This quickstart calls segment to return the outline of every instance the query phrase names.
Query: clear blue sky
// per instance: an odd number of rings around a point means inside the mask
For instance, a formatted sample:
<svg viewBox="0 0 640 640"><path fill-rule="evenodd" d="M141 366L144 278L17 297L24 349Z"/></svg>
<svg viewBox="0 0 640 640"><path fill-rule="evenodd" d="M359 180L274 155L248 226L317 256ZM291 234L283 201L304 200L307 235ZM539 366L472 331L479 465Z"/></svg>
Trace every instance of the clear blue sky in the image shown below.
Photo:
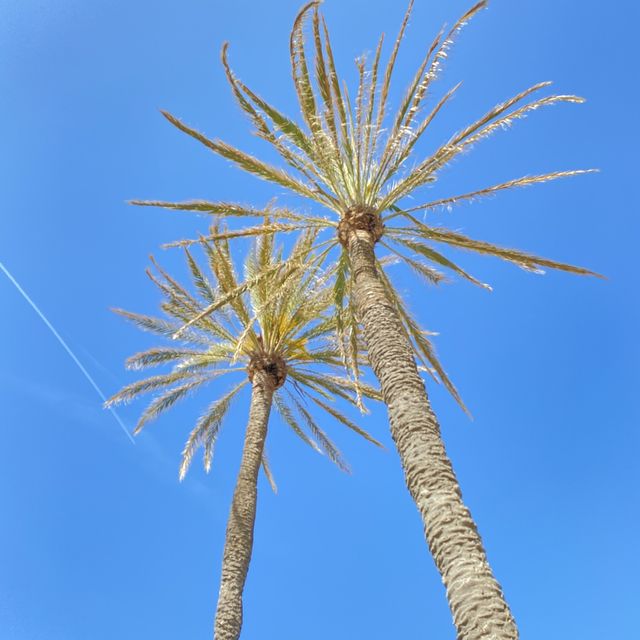
<svg viewBox="0 0 640 640"><path fill-rule="evenodd" d="M586 106L562 105L537 113L484 143L449 169L433 191L434 198L523 175L570 168L600 167L601 174L529 188L433 217L476 236L590 267L609 276L604 282L553 273L538 277L493 261L459 255L464 264L495 287L492 295L460 282L426 291L398 268L397 281L426 327L438 332L437 349L476 418L471 423L441 389L430 387L450 456L525 640L632 638L632 607L638 603L638 375L637 188L636 4L542 0L531 4L496 0L464 32L447 65L437 95L462 79L464 86L423 147L423 152L497 102L538 81L552 79L560 92L584 94ZM136 377L123 369L124 357L154 341L109 312L111 305L151 313L159 300L144 272L150 252L180 272L177 257L158 245L203 230L204 219L126 206L129 198L211 198L263 204L281 192L232 168L172 128L157 111L165 107L202 130L257 153L263 149L232 102L217 58L223 40L231 40L231 60L241 78L289 112L296 110L288 65L288 30L300 2L99 0L4 0L0 8L0 202L0 260L11 270L108 394ZM226 516L240 453L244 413L241 406L224 429L211 475L196 466L182 485L177 480L179 453L191 423L206 398L194 399L147 429L133 447L64 351L6 278L0 273L0 381L3 396L0 411L0 636L5 640L108 640L210 638ZM254 555L246 591L245 640L280 638L455 638L443 590L423 540L420 521L406 491L381 409L374 412L365 425L388 445L387 453L373 450L333 425L328 425L355 470L344 476L274 420L267 445L281 492L275 497L262 480ZM390 0L327 0L325 7L341 69L349 72L355 55L374 48L379 32L395 35L404 7ZM468 8L470 1L418 0L405 47L398 62L397 97L438 28ZM131 427L141 405L120 412Z"/></svg>

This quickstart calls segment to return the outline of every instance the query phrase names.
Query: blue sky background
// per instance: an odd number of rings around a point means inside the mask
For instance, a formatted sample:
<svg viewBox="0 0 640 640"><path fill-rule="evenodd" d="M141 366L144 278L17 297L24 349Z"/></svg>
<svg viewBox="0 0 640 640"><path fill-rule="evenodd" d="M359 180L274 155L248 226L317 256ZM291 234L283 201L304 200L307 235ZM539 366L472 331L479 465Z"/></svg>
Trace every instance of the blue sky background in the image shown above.
<svg viewBox="0 0 640 640"><path fill-rule="evenodd" d="M550 273L543 277L465 254L460 261L496 290L491 294L460 282L427 291L397 266L396 280L425 326L438 332L438 351L476 418L471 423L440 388L429 387L447 446L491 561L525 637L552 640L633 637L632 608L638 602L638 321L636 181L637 159L636 4L541 0L533 4L495 0L462 34L431 101L462 79L464 86L420 149L424 153L496 103L540 80L554 79L558 92L586 95L584 106L560 105L535 114L485 142L450 168L429 194L437 198L532 173L599 166L602 173L514 192L430 217L477 237L587 266L607 275L607 281ZM159 244L203 231L206 219L128 206L127 198L233 200L261 205L282 192L231 167L170 126L157 111L166 108L200 129L255 153L265 151L234 105L217 58L223 40L231 40L231 60L239 76L290 114L296 111L288 64L288 31L300 2L162 2L111 0L4 0L0 7L0 201L0 260L14 273L108 395L137 376L123 369L124 357L155 342L108 311L113 306L152 313L159 300L144 272L150 253L181 274L180 256L159 249ZM0 421L0 629L5 640L60 640L210 637L225 525L246 415L241 403L225 427L209 477L196 464L184 484L177 483L179 452L199 408L225 387L212 387L151 426L132 445L60 346L6 278L0 273L0 382L2 390ZM355 469L351 477L342 474L273 419L268 449L281 492L275 497L262 480L254 555L246 591L244 638L455 638L444 595L389 437L384 412L376 408L365 425L388 445L386 453L371 449L335 425L327 425ZM405 7L389 0L327 0L324 6L340 67L351 78L353 57L373 48L381 30L394 38ZM398 97L440 25L454 20L471 2L417 2L394 86ZM142 406L138 404L120 411L130 427Z"/></svg>

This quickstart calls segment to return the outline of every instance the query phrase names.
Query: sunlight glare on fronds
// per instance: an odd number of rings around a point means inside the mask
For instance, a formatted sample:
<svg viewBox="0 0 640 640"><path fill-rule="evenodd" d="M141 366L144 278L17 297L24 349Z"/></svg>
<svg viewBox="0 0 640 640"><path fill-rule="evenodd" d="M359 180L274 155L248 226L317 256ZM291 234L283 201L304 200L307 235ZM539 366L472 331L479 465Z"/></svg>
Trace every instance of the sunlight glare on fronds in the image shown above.
<svg viewBox="0 0 640 640"><path fill-rule="evenodd" d="M333 330L336 357L343 362L358 404L360 400L359 366L363 361L359 323L352 298L353 282L347 244L354 214L371 216L381 232L373 239L390 252L376 263L383 277L391 264L401 261L424 281L437 284L443 280L442 268L490 291L489 287L432 246L437 243L501 258L535 273L546 267L582 275L594 275L593 271L468 238L457 232L424 224L411 214L469 202L505 191L592 172L588 170L540 172L454 196L443 194L430 199L421 195L455 159L492 135L544 107L562 103L579 104L585 100L572 94L544 95L551 82L538 83L497 104L479 118L432 145L432 153L415 159L418 143L431 134L433 121L459 92L460 82L437 98L434 86L463 27L489 5L485 0L477 2L447 29L440 30L428 43L419 64L394 110L389 109L395 68L415 2L410 0L389 54L383 52L384 37L379 38L372 61L357 57L357 85L351 89L339 74L327 24L320 11L321 1L306 2L295 17L289 39L291 73L300 116L297 122L264 99L241 80L229 64L227 43L222 47L221 61L234 98L257 132L282 158L283 167L265 162L220 140L210 139L167 112L162 113L176 127L243 170L326 209L329 217L270 206L268 212L236 204L195 201L180 203L136 200L132 204L209 214L215 220L209 234L194 240L180 240L166 246L203 246L219 282L215 297L210 296L207 283L194 273L203 302L195 312L194 303L167 280L161 285L171 296L162 308L183 323L169 335L197 341L200 334L212 331L207 319L222 309L231 308L240 321L236 334L243 337L232 353L238 356L257 339L249 325L272 321L276 315L290 313L286 305L270 302L266 293L276 281L285 298L298 291L311 264L291 257L279 266L260 267L257 261L248 266L246 279L241 284L228 268L228 241L249 237L273 240L274 233L298 233L311 239L317 266L329 261L333 282L326 303L333 306ZM427 372L435 372L455 397L460 399L434 356L434 352L388 279L384 282L402 317L406 332ZM289 315L271 332L272 346L290 339L296 323ZM260 218L267 213L270 221L230 230L220 224L229 218ZM146 319L137 322L166 336L170 325L150 325ZM318 233L327 229L339 231L333 241L319 240ZM307 326L306 335L326 338L329 332ZM300 341L295 343L296 353L305 354L306 346ZM243 306L247 296L255 305L251 312ZM316 393L328 392L312 381Z"/></svg>
<svg viewBox="0 0 640 640"><path fill-rule="evenodd" d="M426 203L422 205L414 206L404 210L404 213L410 213L422 210L426 210L435 209L441 207L448 207L466 200L471 200L492 195L500 191L532 185L567 177L571 177L591 173L599 171L594 169L587 170L573 170L556 172L533 176L526 176L489 187L460 195L444 198ZM387 217L386 220L398 215L402 215L402 211Z"/></svg>
<svg viewBox="0 0 640 640"><path fill-rule="evenodd" d="M246 379L236 385L229 393L212 403L198 420L187 441L182 453L182 459L179 471L179 480L183 480L191 463L194 453L200 445L205 444L205 470L209 472L211 465L214 445L224 418L230 407L233 399L242 388L249 383Z"/></svg>
<svg viewBox="0 0 640 640"><path fill-rule="evenodd" d="M329 389L338 390L336 397L355 408L360 406L353 381L344 377L341 356L333 338L335 320L330 314L334 293L329 285L334 273L322 268L323 253L317 254L316 229L299 236L284 258L282 248L275 245L275 230L271 211L262 211L264 233L258 235L246 258L244 280L237 277L225 232L217 233L214 240L203 240L201 247L210 269L202 268L196 255L185 249L185 256L191 287L184 286L153 260L154 272L149 271L149 276L164 298L161 308L168 317L191 324L177 328L186 347L157 346L131 356L126 363L132 370L167 365L171 371L128 384L108 401L108 405L131 401L145 394L154 395L138 421L135 433L204 385L231 375L241 375L242 379L227 393L214 401L198 419L185 444L179 475L183 479L198 448L202 448L205 471L210 469L216 440L226 415L242 388L250 385L255 367L268 367L275 361L285 362L285 376L279 379L274 401L286 424L305 442L346 470L346 463L316 419L291 393L292 389L307 402L344 427L375 444L376 440L347 416L341 407L327 404L332 397ZM173 321L119 311L140 326L169 338L177 332ZM359 393L368 399L380 400L379 391L362 383ZM263 469L269 481L273 481L265 458ZM358 350L359 365L367 362Z"/></svg>

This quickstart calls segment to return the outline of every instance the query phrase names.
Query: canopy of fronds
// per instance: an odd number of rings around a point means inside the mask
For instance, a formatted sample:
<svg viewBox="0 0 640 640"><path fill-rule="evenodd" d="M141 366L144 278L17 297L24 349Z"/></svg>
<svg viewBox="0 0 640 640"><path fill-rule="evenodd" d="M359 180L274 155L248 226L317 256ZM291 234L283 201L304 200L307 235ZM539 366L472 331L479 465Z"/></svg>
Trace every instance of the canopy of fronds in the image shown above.
<svg viewBox="0 0 640 640"><path fill-rule="evenodd" d="M201 242L209 267L203 270L187 248L185 254L193 285L189 291L154 262L155 270L147 273L163 295L163 317L152 317L117 309L119 313L143 329L174 340L170 346L159 346L130 357L126 365L132 369L143 369L168 364L172 365L171 371L135 382L125 387L109 400L109 404L128 402L144 394L156 394L139 419L135 432L139 432L147 423L188 395L221 376L240 374L241 378L230 390L207 407L197 421L186 442L179 477L184 477L197 449L203 447L205 469L210 470L216 440L224 419L241 389L250 383L248 371L254 363L281 361L286 365L286 380L274 393L275 407L285 422L307 445L325 454L343 470L347 467L339 451L316 420L314 409L319 410L375 444L380 445L375 439L348 418L334 403L336 396L356 406L360 394L379 400L378 391L359 381L357 394L355 383L342 375L343 363L340 351L335 344L335 317L326 313L332 304L333 291L326 286L327 275L320 270L319 262L311 253L316 234L302 234L286 260L274 246L273 233L265 233L258 238L245 263L245 279L240 281L235 271L227 240L223 237ZM265 473L271 478L264 459Z"/></svg>
<svg viewBox="0 0 640 640"><path fill-rule="evenodd" d="M449 271L477 285L490 288L440 252L441 245L497 257L538 274L546 267L583 275L595 275L589 270L471 238L459 232L425 223L415 215L508 190L589 172L574 170L522 177L466 193L409 206L404 204L409 196L419 197L421 188L436 181L443 168L476 144L538 109L562 103L581 103L584 99L573 95L540 95L551 83L541 82L497 105L474 122L455 133L426 158L415 158L415 146L461 85L452 88L436 101L432 98L434 84L451 47L463 26L488 5L484 0L472 7L448 30L444 29L434 38L394 114L389 112L388 100L394 68L413 5L411 1L386 65L381 64L384 37L380 38L370 65L363 57L356 60L359 82L352 95L338 76L329 33L316 1L306 4L296 17L290 37L290 55L293 79L303 123L291 119L258 95L236 76L229 65L226 43L222 51L222 62L235 99L253 124L257 135L275 148L284 162L284 168L273 166L220 140L208 138L167 112L162 112L171 123L215 152L248 172L320 204L334 214L330 217L309 215L282 208L272 211L275 221L272 229L262 226L248 226L234 235L243 236L268 232L334 229L333 239L327 245L340 247L339 225L355 212L375 216L381 231L380 244L428 282L436 283L444 279L441 270ZM380 275L425 368L437 372L454 395L458 395L434 358L431 346L410 315L384 271L384 262L379 260ZM260 212L238 204L197 201L178 203L134 200L134 204L208 213L216 219L228 217L255 218ZM350 291L349 259L343 246L334 289L338 331L355 322L350 304L344 302ZM304 35L310 21L310 42Z"/></svg>

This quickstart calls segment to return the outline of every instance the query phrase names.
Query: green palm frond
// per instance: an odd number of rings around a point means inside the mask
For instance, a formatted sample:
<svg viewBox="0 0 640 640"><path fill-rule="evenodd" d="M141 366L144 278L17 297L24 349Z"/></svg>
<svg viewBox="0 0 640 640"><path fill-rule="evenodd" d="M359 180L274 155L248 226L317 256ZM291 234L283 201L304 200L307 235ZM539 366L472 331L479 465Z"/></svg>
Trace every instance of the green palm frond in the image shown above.
<svg viewBox="0 0 640 640"><path fill-rule="evenodd" d="M281 248L275 245L271 211L262 212L264 232L258 235L245 260L243 280L237 276L226 237L202 241L201 248L208 268L204 268L193 252L184 250L191 286L184 286L153 260L149 276L162 295L161 309L171 320L118 311L141 327L170 339L177 334L185 346L158 346L134 355L127 360L128 367L134 370L158 366L170 366L172 370L127 385L108 401L109 405L130 401L148 393L154 396L140 417L135 432L208 383L232 375L243 376L227 393L214 401L197 420L185 444L179 478L184 477L198 448L203 448L205 470L210 470L216 439L232 404L249 381L247 377L255 363L279 357L287 364L284 386L276 391L273 402L283 419L304 442L321 452L343 469L347 467L340 453L310 411L293 395L292 389L335 421L375 444L380 444L347 416L340 407L328 405L335 389L340 400L355 407L361 396L378 400L380 393L365 383L360 384L342 375L342 357L334 339L335 319L330 313L334 298L331 283L333 272L322 268L322 254L314 253L317 231L312 230L300 235L285 257ZM356 338L354 357L359 358L358 367L367 364ZM265 460L265 474L271 475Z"/></svg>

